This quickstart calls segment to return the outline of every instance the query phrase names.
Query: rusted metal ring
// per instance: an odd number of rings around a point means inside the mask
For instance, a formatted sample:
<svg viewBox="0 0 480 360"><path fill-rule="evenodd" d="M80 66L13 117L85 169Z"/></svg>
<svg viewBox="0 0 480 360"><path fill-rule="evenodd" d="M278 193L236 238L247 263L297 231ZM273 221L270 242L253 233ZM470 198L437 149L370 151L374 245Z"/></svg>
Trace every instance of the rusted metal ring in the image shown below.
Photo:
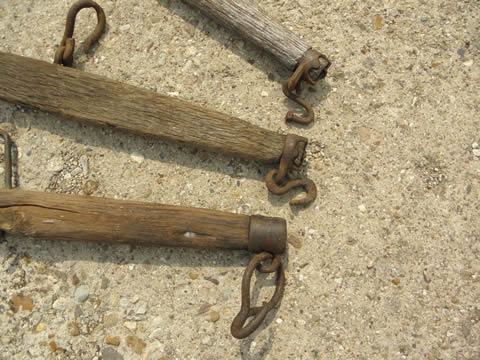
<svg viewBox="0 0 480 360"><path fill-rule="evenodd" d="M279 167L277 176L276 181L281 182L287 175L289 170L293 168L299 168L302 164L305 154L305 149L308 142L306 138L296 135L292 134L288 134L286 137L283 151L282 156L279 163Z"/></svg>
<svg viewBox="0 0 480 360"><path fill-rule="evenodd" d="M79 0L71 6L67 15L65 30L60 46L55 52L54 63L66 66L72 66L73 62L73 56L75 45L75 39L73 38L73 34L75 25L76 17L79 11L85 8L91 8L95 9L97 16L97 24L94 31L87 38L84 43L85 51L87 51L92 47L95 42L97 42L104 32L106 25L106 16L104 11L100 5L91 0Z"/></svg>
<svg viewBox="0 0 480 360"><path fill-rule="evenodd" d="M240 311L234 319L231 326L231 333L235 338L244 339L253 333L262 323L269 312L280 302L284 292L286 281L280 256L273 256L272 254L264 252L253 256L246 269L242 279L242 302ZM261 307L250 307L250 284L255 268L264 273L269 273L276 272L276 286L274 294L269 302L265 302ZM268 266L262 266L261 262L272 258L272 264ZM254 318L246 325L245 324L250 317Z"/></svg>
<svg viewBox="0 0 480 360"><path fill-rule="evenodd" d="M330 67L331 63L324 55L313 49L311 49L306 52L291 76L283 85L283 91L286 96L306 109L306 115L302 117L297 115L292 112L288 112L286 118L286 122L294 122L305 125L314 121L314 114L312 106L301 96L304 81L312 85L326 76L328 68Z"/></svg>

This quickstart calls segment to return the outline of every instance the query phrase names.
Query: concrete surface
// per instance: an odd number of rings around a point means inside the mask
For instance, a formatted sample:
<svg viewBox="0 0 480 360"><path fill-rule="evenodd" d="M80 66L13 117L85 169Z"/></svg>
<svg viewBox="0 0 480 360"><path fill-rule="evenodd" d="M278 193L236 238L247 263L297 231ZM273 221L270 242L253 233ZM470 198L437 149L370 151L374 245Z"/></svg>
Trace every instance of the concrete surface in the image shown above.
<svg viewBox="0 0 480 360"><path fill-rule="evenodd" d="M479 1L416 0L386 1L258 1L261 7L333 59L330 75L308 96L315 104L318 120L308 129L287 126L281 119L294 105L282 96L280 82L289 75L274 60L177 1L102 1L110 28L92 54L76 56L76 68L215 108L276 131L301 133L311 139L307 173L319 185L319 199L307 210L290 209L287 197L269 196L262 181L268 167L106 129L94 128L0 101L0 126L10 131L18 147L21 188L204 207L251 214L261 213L288 219L290 240L287 293L277 313L269 317L269 326L242 342L229 335L230 322L239 308L240 278L250 255L241 252L158 249L51 242L7 236L0 246L0 359L312 359L480 359L480 117L480 42ZM1 0L0 5L0 50L51 62L63 32L64 20L70 1ZM83 11L74 36L84 39L96 21L92 11Z"/></svg>

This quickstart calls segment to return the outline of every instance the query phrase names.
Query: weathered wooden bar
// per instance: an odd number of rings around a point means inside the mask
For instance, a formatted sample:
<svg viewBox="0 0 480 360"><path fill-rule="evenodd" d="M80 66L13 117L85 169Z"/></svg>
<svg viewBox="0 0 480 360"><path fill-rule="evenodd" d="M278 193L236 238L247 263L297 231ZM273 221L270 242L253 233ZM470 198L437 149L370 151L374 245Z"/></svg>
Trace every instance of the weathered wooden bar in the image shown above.
<svg viewBox="0 0 480 360"><path fill-rule="evenodd" d="M280 254L285 251L287 238L286 223L283 219L235 214L218 211L129 201L116 200L94 197L27 191L15 189L0 192L0 229L6 233L53 240L102 242L175 247L220 248L238 250L246 250L257 253L265 251L274 254Z"/></svg>
<svg viewBox="0 0 480 360"><path fill-rule="evenodd" d="M227 0L182 0L182 1L199 10L204 14L258 46L272 54L281 63L290 70L294 70L304 55L312 47L296 34L281 25L270 17L255 4L249 1Z"/></svg>
<svg viewBox="0 0 480 360"><path fill-rule="evenodd" d="M311 105L301 96L303 81L312 85L324 77L331 62L323 55L314 49L299 36L274 20L252 2L248 0L181 0L199 10L207 16L238 34L242 37L268 52L287 68L292 71L292 75L282 88L285 95L302 106L306 109L306 116L301 117L290 111L285 120L305 124L311 123L314 119L314 113Z"/></svg>
<svg viewBox="0 0 480 360"><path fill-rule="evenodd" d="M267 163L275 163L279 161L283 152L286 136L254 125L243 120L201 107L180 99L162 95L136 87L107 79L103 77L33 59L0 52L0 99L25 105L61 115L68 118L100 125L106 125L143 134L154 135L166 140L187 143L194 146Z"/></svg>

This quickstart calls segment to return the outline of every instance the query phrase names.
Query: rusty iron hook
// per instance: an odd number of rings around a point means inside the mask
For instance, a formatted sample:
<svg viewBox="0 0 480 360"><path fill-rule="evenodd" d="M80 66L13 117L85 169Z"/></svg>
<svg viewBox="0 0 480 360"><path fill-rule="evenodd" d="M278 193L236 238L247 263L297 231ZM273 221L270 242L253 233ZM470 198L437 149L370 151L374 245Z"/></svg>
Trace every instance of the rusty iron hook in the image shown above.
<svg viewBox="0 0 480 360"><path fill-rule="evenodd" d="M291 111L286 114L286 122L294 122L300 124L307 125L314 121L314 114L312 106L301 95L303 88L303 82L313 85L318 81L324 78L331 63L326 57L315 50L311 49L306 52L306 53L292 75L283 85L283 91L286 96L306 109L306 115L302 117L295 114Z"/></svg>
<svg viewBox="0 0 480 360"><path fill-rule="evenodd" d="M288 179L279 183L275 180L279 171L275 169L271 169L267 174L265 178L266 183L269 191L276 195L283 195L295 188L303 187L305 191L305 195L300 195L289 201L290 205L307 205L311 203L316 199L317 195L317 189L315 183L310 179Z"/></svg>
<svg viewBox="0 0 480 360"><path fill-rule="evenodd" d="M84 44L86 53L92 46L96 42L97 42L104 32L106 25L106 16L104 11L100 5L91 0L79 0L71 6L68 12L64 34L59 48L55 51L54 63L70 67L73 65L73 56L75 45L75 39L73 38L73 34L75 25L76 17L79 11L85 8L92 8L96 11L97 17L97 24L91 35L87 37Z"/></svg>
<svg viewBox="0 0 480 360"><path fill-rule="evenodd" d="M290 202L291 205L307 205L313 202L317 196L317 189L315 183L309 179L288 179L288 171L292 169L298 169L301 165L303 161L303 155L307 140L304 138L290 133L286 138L283 152L278 169L273 169L268 172L265 178L266 185L269 191L276 195L283 195L295 188L303 187L305 191L305 195L294 198Z"/></svg>
<svg viewBox="0 0 480 360"><path fill-rule="evenodd" d="M231 326L231 333L235 338L244 339L253 333L262 323L267 315L281 300L283 296L285 288L286 280L280 255L275 256L267 252L263 252L252 257L246 269L242 279L242 290L241 297L242 301L240 311L234 319ZM250 290L251 280L255 269L262 273L271 273L276 272L276 286L275 291L270 301L264 302L262 306L256 307L250 307L251 303L250 298ZM270 259L272 260L271 265L262 265L262 262ZM246 326L245 324L250 317L254 317Z"/></svg>

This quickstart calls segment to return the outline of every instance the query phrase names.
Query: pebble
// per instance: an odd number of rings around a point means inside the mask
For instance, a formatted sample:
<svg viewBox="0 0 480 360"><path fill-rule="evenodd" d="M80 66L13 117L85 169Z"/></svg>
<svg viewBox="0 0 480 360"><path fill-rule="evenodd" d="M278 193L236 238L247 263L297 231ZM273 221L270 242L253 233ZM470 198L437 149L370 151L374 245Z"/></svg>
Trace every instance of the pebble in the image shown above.
<svg viewBox="0 0 480 360"><path fill-rule="evenodd" d="M477 142L473 142L475 143L472 143L472 149L476 149L480 148L480 146Z"/></svg>
<svg viewBox="0 0 480 360"><path fill-rule="evenodd" d="M47 171L57 173L63 170L64 165L61 158L57 157L52 157L48 163L47 167Z"/></svg>
<svg viewBox="0 0 480 360"><path fill-rule="evenodd" d="M115 326L118 322L118 317L116 314L112 313L104 315L103 319L103 323L106 328L109 328Z"/></svg>
<svg viewBox="0 0 480 360"><path fill-rule="evenodd" d="M209 345L211 342L211 338L208 336L207 336L201 340L201 343L204 345Z"/></svg>
<svg viewBox="0 0 480 360"><path fill-rule="evenodd" d="M128 329L132 331L135 331L137 327L137 323L132 321L125 321L123 325Z"/></svg>
<svg viewBox="0 0 480 360"><path fill-rule="evenodd" d="M401 281L400 280L399 278L395 278L390 281L394 284L394 285L399 286Z"/></svg>
<svg viewBox="0 0 480 360"><path fill-rule="evenodd" d="M367 210L365 205L363 204L362 204L358 206L359 211L363 212L367 212L365 211Z"/></svg>
<svg viewBox="0 0 480 360"><path fill-rule="evenodd" d="M200 307L197 313L198 315L206 313L212 306L212 305L207 303L203 303Z"/></svg>
<svg viewBox="0 0 480 360"><path fill-rule="evenodd" d="M123 308L128 308L130 305L130 303L128 299L126 298L121 298L120 301L120 306Z"/></svg>
<svg viewBox="0 0 480 360"><path fill-rule="evenodd" d="M141 154L137 152L133 152L130 156L132 160L140 164L144 161L144 156Z"/></svg>
<svg viewBox="0 0 480 360"><path fill-rule="evenodd" d="M52 309L59 311L65 311L69 302L70 301L64 298L58 298L58 299L54 301L52 305Z"/></svg>
<svg viewBox="0 0 480 360"><path fill-rule="evenodd" d="M281 324L283 323L283 319L279 318L277 318L276 321L276 323L280 325Z"/></svg>
<svg viewBox="0 0 480 360"><path fill-rule="evenodd" d="M480 157L480 149L473 149L472 152L474 156L479 157Z"/></svg>
<svg viewBox="0 0 480 360"><path fill-rule="evenodd" d="M198 279L199 275L198 273L194 271L190 271L188 274L188 276L191 280L195 280Z"/></svg>
<svg viewBox="0 0 480 360"><path fill-rule="evenodd" d="M137 305L135 311L136 314L138 315L142 315L146 314L147 310L147 303L143 301L140 301Z"/></svg>
<svg viewBox="0 0 480 360"><path fill-rule="evenodd" d="M294 247L294 248L299 249L303 246L303 242L301 238L293 235L291 236L289 236L288 243Z"/></svg>
<svg viewBox="0 0 480 360"><path fill-rule="evenodd" d="M77 303L81 303L86 301L88 298L90 294L90 290L88 285L82 285L78 287L77 287L74 294L75 300Z"/></svg>
<svg viewBox="0 0 480 360"><path fill-rule="evenodd" d="M158 61L157 59L159 65L162 66L166 64L166 54L164 53L160 53L158 57Z"/></svg>
<svg viewBox="0 0 480 360"><path fill-rule="evenodd" d="M120 345L120 338L117 336L106 336L105 342L109 345L118 346Z"/></svg>
<svg viewBox="0 0 480 360"><path fill-rule="evenodd" d="M44 323L39 323L35 328L35 332L39 333L44 331L46 327Z"/></svg>
<svg viewBox="0 0 480 360"><path fill-rule="evenodd" d="M209 315L209 318L211 322L217 322L220 318L220 314L216 311L211 311Z"/></svg>
<svg viewBox="0 0 480 360"><path fill-rule="evenodd" d="M80 281L77 275L75 274L73 274L71 278L71 282L73 286L77 286L80 282Z"/></svg>
<svg viewBox="0 0 480 360"><path fill-rule="evenodd" d="M129 335L128 337L127 335L126 341L127 345L136 353L140 355L141 354L142 354L146 346L146 343L135 335Z"/></svg>
<svg viewBox="0 0 480 360"><path fill-rule="evenodd" d="M83 193L86 195L91 195L98 189L99 185L98 181L94 180L87 180L83 186Z"/></svg>
<svg viewBox="0 0 480 360"><path fill-rule="evenodd" d="M110 281L104 276L102 276L101 279L101 286L100 284L101 289L107 289L109 285Z"/></svg>
<svg viewBox="0 0 480 360"><path fill-rule="evenodd" d="M68 324L68 330L70 335L73 336L78 336L80 335L80 331L79 327L77 323L73 321Z"/></svg>
<svg viewBox="0 0 480 360"><path fill-rule="evenodd" d="M375 15L373 18L373 24L374 30L381 30L383 26L383 19L381 15Z"/></svg>
<svg viewBox="0 0 480 360"><path fill-rule="evenodd" d="M87 176L89 173L89 160L87 156L83 155L82 155L79 160L80 165L84 176Z"/></svg>
<svg viewBox="0 0 480 360"><path fill-rule="evenodd" d="M33 301L30 297L21 295L14 295L11 299L11 309L13 312L17 312L20 310L28 311L32 311L33 307Z"/></svg>
<svg viewBox="0 0 480 360"><path fill-rule="evenodd" d="M471 67L473 65L474 61L473 60L469 60L463 63L463 64L468 67Z"/></svg>
<svg viewBox="0 0 480 360"><path fill-rule="evenodd" d="M215 285L219 285L219 280L216 279L212 277L208 276L204 276L204 279L208 281L209 281Z"/></svg>
<svg viewBox="0 0 480 360"><path fill-rule="evenodd" d="M261 94L262 97L267 97L268 96L268 92L264 91L262 91Z"/></svg>
<svg viewBox="0 0 480 360"><path fill-rule="evenodd" d="M102 349L102 359L105 360L122 360L124 359L123 356L114 349L110 347L105 347L107 348Z"/></svg>
<svg viewBox="0 0 480 360"><path fill-rule="evenodd" d="M120 26L119 29L121 32L125 32L129 30L130 28L130 24L127 24Z"/></svg>

